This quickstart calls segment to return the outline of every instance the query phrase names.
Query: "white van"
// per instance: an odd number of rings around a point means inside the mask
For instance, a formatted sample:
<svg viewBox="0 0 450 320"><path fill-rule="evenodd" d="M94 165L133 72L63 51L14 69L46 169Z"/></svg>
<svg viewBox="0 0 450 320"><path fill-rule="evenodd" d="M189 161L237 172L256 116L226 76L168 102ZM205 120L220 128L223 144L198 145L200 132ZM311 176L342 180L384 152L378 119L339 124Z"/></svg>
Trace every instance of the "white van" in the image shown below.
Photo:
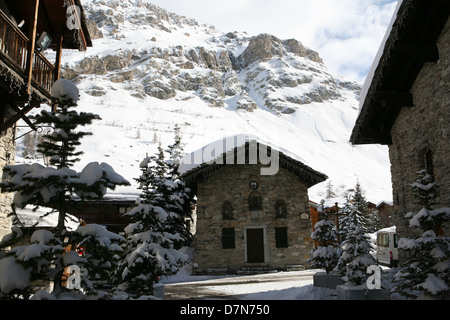
<svg viewBox="0 0 450 320"><path fill-rule="evenodd" d="M382 229L377 232L377 259L378 263L382 265L386 265L390 267L394 267L398 266L398 242L396 230L395 226L383 229Z"/></svg>

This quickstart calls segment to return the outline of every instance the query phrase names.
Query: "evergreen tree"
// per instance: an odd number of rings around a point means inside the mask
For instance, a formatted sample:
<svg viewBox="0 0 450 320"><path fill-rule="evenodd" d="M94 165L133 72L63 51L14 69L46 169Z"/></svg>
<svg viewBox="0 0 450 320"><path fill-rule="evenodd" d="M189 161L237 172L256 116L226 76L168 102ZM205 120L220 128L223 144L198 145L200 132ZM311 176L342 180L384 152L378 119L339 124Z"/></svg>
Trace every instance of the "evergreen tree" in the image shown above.
<svg viewBox="0 0 450 320"><path fill-rule="evenodd" d="M378 214L378 210L369 210L367 217L367 229L368 233L373 233L383 228L383 225L381 219Z"/></svg>
<svg viewBox="0 0 450 320"><path fill-rule="evenodd" d="M192 216L192 212L191 208L193 201L192 192L184 183L180 176L179 169L180 159L184 154L183 145L181 141L181 135L179 126L175 125L175 133L174 144L170 145L167 151L170 155L170 159L167 163L168 168L166 176L166 180L164 186L164 193L167 194L166 210L169 214L168 220L169 226L168 231L172 233L180 235L183 240L175 243L175 247L179 249L183 246L190 246L192 241L192 235L186 226L186 221L191 220Z"/></svg>
<svg viewBox="0 0 450 320"><path fill-rule="evenodd" d="M355 187L355 192L352 198L353 204L357 210L361 213L363 220L362 222L368 233L372 233L382 228L382 224L377 212L369 209L367 200L363 194L362 188L360 182L358 181Z"/></svg>
<svg viewBox="0 0 450 320"><path fill-rule="evenodd" d="M146 157L140 164L142 175L137 179L143 192L140 194L139 205L125 215L130 217L131 222L125 229L127 240L125 247L125 257L119 265L117 280L119 284L118 290L125 292L133 297L144 296L151 296L153 292L153 284L162 276L175 272L187 261L187 257L181 253L175 248L174 243L183 239L177 234L171 233L168 227L169 221L169 215L165 209L166 205L164 192L165 180L163 176L165 170L159 167L164 164L161 148L159 148L159 157Z"/></svg>
<svg viewBox="0 0 450 320"><path fill-rule="evenodd" d="M65 253L64 259L68 259L67 255L72 254L74 261L69 265L77 265L83 268L88 277L82 277L83 288L86 293L98 295L91 280L100 280L108 284L113 283L112 279L118 266L124 250L122 246L125 242L125 239L119 235L109 231L103 226L95 224L82 224L76 230L71 233L71 241L73 248L71 247L71 251ZM103 292L100 297L107 296Z"/></svg>
<svg viewBox="0 0 450 320"><path fill-rule="evenodd" d="M129 185L128 181L119 175L107 164L94 162L89 164L80 172L71 169L74 163L78 161L82 152L76 150L81 138L92 133L76 130L80 126L85 126L100 118L95 114L76 111L78 90L71 82L61 78L54 85L51 93L57 92L54 102L57 106L56 111L52 112L44 111L34 117L35 124L46 124L52 127L53 131L45 135L43 140L38 146L38 151L50 160L50 166L46 167L37 163L5 166L2 187L5 191L15 192L12 208L14 216L16 207L22 208L28 205L52 208L58 213L58 222L55 230L44 232L35 232L32 236L29 245L17 246L7 253L8 262L17 269L23 268L29 275L26 279L18 280L14 275L7 272L1 275L3 280L9 277L14 278L20 284L15 287L12 283L8 295L14 292L14 297L29 298L32 291L31 282L35 280L51 281L55 284L51 297L61 297L67 294L77 294L82 292L68 290L62 285L63 275L67 267L76 262L83 266L87 266L83 260L75 253L65 253L69 247L75 248L82 239L75 236L77 242L71 242L72 234L66 228L65 222L69 219L67 210L75 194L83 198L98 198L105 194L107 188L114 189L116 185ZM86 277L82 282L84 292L96 294ZM10 246L13 240L17 240L20 233L16 230L6 241ZM100 257L107 262L114 253L112 249ZM97 250L91 246L90 252Z"/></svg>
<svg viewBox="0 0 450 320"><path fill-rule="evenodd" d="M450 219L450 208L446 207L433 210L439 190L438 186L431 175L426 170L418 171L418 179L411 186L417 202L423 208L416 213L410 212L404 216L409 219L410 227L421 229L422 235L415 239L405 238L401 238L399 242L399 249L404 250L407 254L408 258L403 267L394 277L394 282L397 283L392 290L408 298L417 298L422 294L442 298L448 297L450 293L450 237L446 237L439 235L440 228L444 226Z"/></svg>
<svg viewBox="0 0 450 320"><path fill-rule="evenodd" d="M327 199L336 198L337 196L334 190L331 179L327 184L326 186L326 190L325 197Z"/></svg>
<svg viewBox="0 0 450 320"><path fill-rule="evenodd" d="M166 196L163 194L166 174L168 169L166 163L163 149L159 146L157 155L150 156L146 156L143 160L140 165L141 174L139 178L135 179L139 183L139 187L142 191L139 199L140 203L151 204L162 207L166 207Z"/></svg>
<svg viewBox="0 0 450 320"><path fill-rule="evenodd" d="M363 223L362 215L348 199L344 207L347 219L346 240L342 243L343 251L340 257L337 265L335 269L344 281L357 285L361 285L367 280L368 276L366 273L368 265L377 265L375 260L370 254L371 248L370 239L367 235Z"/></svg>
<svg viewBox="0 0 450 320"><path fill-rule="evenodd" d="M351 220L352 214L355 209L351 201L350 197L347 196L346 201L341 209L340 208L338 213L339 225L339 233L341 242L343 242L347 239L347 235L349 232L349 228L351 224ZM358 216L358 219L360 219L360 216Z"/></svg>
<svg viewBox="0 0 450 320"><path fill-rule="evenodd" d="M60 239L56 238L52 232L47 230L37 230L30 236L30 244L20 246L16 246L7 252L5 257L0 262L0 270L2 270L0 277L0 299L29 299L34 295L36 290L31 284L35 281L41 281L48 283L57 279L62 279L64 267L64 263L62 258L64 251L63 243ZM58 282L54 284L58 286Z"/></svg>
<svg viewBox="0 0 450 320"><path fill-rule="evenodd" d="M352 197L352 202L355 208L361 213L362 217L365 217L368 213L368 204L366 199L363 194L360 182L358 180L357 183L355 187L355 191Z"/></svg>
<svg viewBox="0 0 450 320"><path fill-rule="evenodd" d="M347 200L343 207L340 211L339 224L340 231L341 241L345 241L349 232L349 229L352 224L355 223L365 228L368 233L370 224L368 217L368 204L366 199L362 193L361 185L358 181L355 187L355 192L351 197L347 195ZM357 221L352 221L352 219L357 219ZM355 211L356 215L351 214Z"/></svg>
<svg viewBox="0 0 450 320"><path fill-rule="evenodd" d="M315 225L315 229L311 235L312 240L317 244L314 249L310 252L310 256L307 261L312 267L323 268L327 274L333 270L337 264L340 253L340 249L337 243L337 237L335 225L332 221L329 221L326 213L322 205L321 218Z"/></svg>
<svg viewBox="0 0 450 320"><path fill-rule="evenodd" d="M178 173L178 169L180 162L181 159L184 155L184 145L182 141L181 129L177 123L174 128L174 142L173 144L168 146L168 148L167 152L169 153L170 159L169 166L169 170L174 171L175 169Z"/></svg>

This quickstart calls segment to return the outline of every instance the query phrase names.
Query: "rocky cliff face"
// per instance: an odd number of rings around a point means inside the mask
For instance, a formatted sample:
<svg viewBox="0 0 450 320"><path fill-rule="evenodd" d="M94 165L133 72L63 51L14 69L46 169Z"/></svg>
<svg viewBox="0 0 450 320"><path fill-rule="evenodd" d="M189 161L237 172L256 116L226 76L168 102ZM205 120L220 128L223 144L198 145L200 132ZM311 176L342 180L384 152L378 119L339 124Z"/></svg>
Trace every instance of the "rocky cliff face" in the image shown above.
<svg viewBox="0 0 450 320"><path fill-rule="evenodd" d="M142 0L82 0L93 39L93 47L84 52L63 51L63 76L72 80L80 90L79 109L100 114L102 119L89 128L94 134L83 140L84 161L107 161L131 182L139 173L139 164L143 157L156 151L159 143L165 146L173 142L173 130L175 123L181 127L186 152L191 152L225 136L240 134L251 134L299 156L299 160L330 177L335 185L355 186L356 178L367 188L367 195L375 194L372 202L391 198L388 150L377 146L350 146L349 139L357 114L360 86L329 71L317 52L305 47L300 41L293 39L284 40L267 34L253 35L227 30L223 32L210 25L177 15ZM311 200L321 201L313 196L324 187L319 185L310 190ZM135 185L128 190L117 190L118 193L138 193ZM367 165L372 169L367 174Z"/></svg>
<svg viewBox="0 0 450 320"><path fill-rule="evenodd" d="M139 33L145 38L139 40L146 45L129 48L125 45L109 52L86 57L73 67L65 66L64 77L78 81L89 75L103 75L112 82L128 82L133 96L143 98L149 96L164 100L174 98L178 92L191 92L213 107L230 107L251 112L257 108L266 108L275 113L292 113L298 110L296 106L316 102L321 102L342 97L340 90L353 90L357 92L359 88L356 83L349 83L337 78L329 73L318 53L304 46L296 39L282 40L268 34L262 34L252 37L235 32L221 33L213 27L188 18L175 15L144 1L85 0L85 9L90 20L89 25L94 38L108 37L122 40L125 44L133 31L148 31ZM168 44L164 39L169 34L177 34L184 38L181 44L172 43ZM102 88L94 88L87 93L94 95L103 95ZM198 34L206 35L202 43L196 40L189 43L189 37L198 38ZM280 93L285 88L302 90L291 93Z"/></svg>

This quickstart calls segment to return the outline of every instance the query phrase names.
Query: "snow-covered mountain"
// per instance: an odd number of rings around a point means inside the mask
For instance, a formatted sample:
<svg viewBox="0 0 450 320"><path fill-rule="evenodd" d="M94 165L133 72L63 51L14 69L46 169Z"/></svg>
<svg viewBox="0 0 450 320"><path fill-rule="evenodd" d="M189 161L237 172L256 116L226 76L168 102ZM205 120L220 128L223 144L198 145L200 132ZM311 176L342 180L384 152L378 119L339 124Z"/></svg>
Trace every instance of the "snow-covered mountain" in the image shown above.
<svg viewBox="0 0 450 320"><path fill-rule="evenodd" d="M154 154L160 141L163 147L173 142L175 123L181 127L186 152L192 152L217 139L236 134L254 135L296 155L298 159L313 168L328 175L336 187L342 185L353 189L358 178L371 202L392 199L388 152L385 146L352 146L348 140L357 116L360 85L346 80L328 70L317 52L303 46L300 41L293 39L279 39L268 34L252 35L227 30L223 32L210 25L171 13L144 0L82 0L86 15L90 20L93 47L84 52L63 52L63 76L76 84L80 91L79 109L99 114L102 119L92 126L93 136L83 138L81 149L85 151L80 167L91 161L107 162L132 183L131 187L118 189L116 193L129 194L139 193L133 178L140 176L139 164L146 154ZM325 182L310 189L310 199L319 202L325 189ZM17 162L26 161L20 156L24 145L19 143Z"/></svg>

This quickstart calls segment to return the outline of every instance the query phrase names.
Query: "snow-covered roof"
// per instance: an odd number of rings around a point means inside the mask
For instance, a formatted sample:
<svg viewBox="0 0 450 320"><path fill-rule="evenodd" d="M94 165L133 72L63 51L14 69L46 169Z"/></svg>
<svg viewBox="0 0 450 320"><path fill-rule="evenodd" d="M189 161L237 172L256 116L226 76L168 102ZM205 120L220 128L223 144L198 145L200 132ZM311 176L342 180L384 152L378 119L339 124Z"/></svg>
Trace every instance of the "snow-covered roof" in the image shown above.
<svg viewBox="0 0 450 320"><path fill-rule="evenodd" d="M28 227L49 228L56 227L58 223L59 212L50 208L42 207L35 209L34 206L29 206L29 205L22 208L16 208L16 213L21 225L24 227ZM74 216L70 215L66 215L66 227L70 230L75 230L79 225L79 219Z"/></svg>
<svg viewBox="0 0 450 320"><path fill-rule="evenodd" d="M371 68L368 73L366 77L365 81L361 89L360 95L359 106L359 111L360 113L363 106L367 96L369 89L371 85L374 80L375 72L380 64L382 56L385 51L386 43L390 35L391 35L394 23L397 19L399 9L403 2L403 0L399 0L396 8L391 19L377 53L372 64Z"/></svg>
<svg viewBox="0 0 450 320"><path fill-rule="evenodd" d="M325 174L319 172L306 165L299 156L283 148L274 145L269 141L259 138L254 135L239 134L226 137L215 141L187 155L181 159L179 169L180 173L186 181L196 181L198 174L203 175L205 170L209 172L217 170L225 165L250 163L251 164L261 163L269 167L261 169L261 175L271 175L276 173L280 167L284 167L303 178L309 187L324 181L328 178Z"/></svg>
<svg viewBox="0 0 450 320"><path fill-rule="evenodd" d="M388 227L383 229L378 230L377 233L380 232L395 233L396 231L396 226L390 226L392 227Z"/></svg>
<svg viewBox="0 0 450 320"><path fill-rule="evenodd" d="M437 48L433 46L442 32L448 18L448 8L438 1L416 0L399 0L394 14L360 93L359 114L350 139L353 144L392 144L390 130L396 119L402 107L412 107L414 103L410 90L424 64L428 62L436 62L439 57ZM418 56L412 53L427 49L429 53Z"/></svg>

